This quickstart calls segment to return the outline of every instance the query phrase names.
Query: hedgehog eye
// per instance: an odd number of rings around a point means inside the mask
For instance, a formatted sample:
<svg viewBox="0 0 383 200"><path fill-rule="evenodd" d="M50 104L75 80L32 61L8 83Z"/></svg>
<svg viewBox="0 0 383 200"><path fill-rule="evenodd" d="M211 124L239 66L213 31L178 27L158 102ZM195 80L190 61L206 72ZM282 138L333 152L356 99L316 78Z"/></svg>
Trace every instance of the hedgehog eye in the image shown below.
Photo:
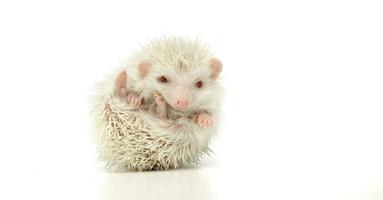
<svg viewBox="0 0 383 200"><path fill-rule="evenodd" d="M170 81L164 76L160 76L158 79L159 82L163 83L167 83Z"/></svg>
<svg viewBox="0 0 383 200"><path fill-rule="evenodd" d="M201 81L199 81L195 83L195 85L197 88L201 88L203 86L203 82Z"/></svg>

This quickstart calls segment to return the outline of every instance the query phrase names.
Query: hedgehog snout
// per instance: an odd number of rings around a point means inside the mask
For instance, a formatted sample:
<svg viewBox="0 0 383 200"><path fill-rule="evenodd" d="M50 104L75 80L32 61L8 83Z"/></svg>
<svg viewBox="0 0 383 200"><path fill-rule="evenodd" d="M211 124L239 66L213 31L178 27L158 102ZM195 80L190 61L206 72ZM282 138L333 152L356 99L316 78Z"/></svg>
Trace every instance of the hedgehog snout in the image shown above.
<svg viewBox="0 0 383 200"><path fill-rule="evenodd" d="M181 86L179 86L172 91L173 101L173 105L176 109L184 111L188 109L190 104L191 96L191 92L187 87Z"/></svg>
<svg viewBox="0 0 383 200"><path fill-rule="evenodd" d="M188 104L189 104L187 100L182 99L178 99L180 100L177 100L175 105L177 109L182 110L186 110L188 108Z"/></svg>

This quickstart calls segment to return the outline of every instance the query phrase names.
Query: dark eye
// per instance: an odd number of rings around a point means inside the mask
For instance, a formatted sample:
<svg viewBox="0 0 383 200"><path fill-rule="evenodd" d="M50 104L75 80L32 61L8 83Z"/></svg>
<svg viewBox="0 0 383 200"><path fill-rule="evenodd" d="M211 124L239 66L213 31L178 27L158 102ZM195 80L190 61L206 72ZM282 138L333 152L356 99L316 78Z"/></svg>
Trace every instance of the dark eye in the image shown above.
<svg viewBox="0 0 383 200"><path fill-rule="evenodd" d="M162 76L158 78L158 81L162 83L167 83L170 81L164 76Z"/></svg>
<svg viewBox="0 0 383 200"><path fill-rule="evenodd" d="M199 81L195 83L195 85L197 88L201 88L203 86L203 82L201 81Z"/></svg>

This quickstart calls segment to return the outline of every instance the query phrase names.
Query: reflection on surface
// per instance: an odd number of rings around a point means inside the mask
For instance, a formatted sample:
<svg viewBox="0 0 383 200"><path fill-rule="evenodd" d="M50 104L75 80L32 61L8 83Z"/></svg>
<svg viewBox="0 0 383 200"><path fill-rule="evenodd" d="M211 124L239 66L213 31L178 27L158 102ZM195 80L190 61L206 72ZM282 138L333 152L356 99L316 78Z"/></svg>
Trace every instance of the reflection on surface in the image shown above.
<svg viewBox="0 0 383 200"><path fill-rule="evenodd" d="M197 200L211 199L211 195L209 177L205 175L198 169L184 169L182 170L176 170L157 172L118 173L105 173L103 180L98 189L98 199L103 200L120 200L135 199L139 200L144 199L156 199L160 200L162 199L171 200L175 199L180 200Z"/></svg>

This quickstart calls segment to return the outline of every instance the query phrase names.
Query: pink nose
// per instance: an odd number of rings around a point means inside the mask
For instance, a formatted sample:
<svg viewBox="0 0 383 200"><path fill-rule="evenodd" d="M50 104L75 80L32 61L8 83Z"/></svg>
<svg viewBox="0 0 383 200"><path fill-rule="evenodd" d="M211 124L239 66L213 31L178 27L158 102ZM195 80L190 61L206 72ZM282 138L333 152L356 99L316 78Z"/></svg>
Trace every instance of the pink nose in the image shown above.
<svg viewBox="0 0 383 200"><path fill-rule="evenodd" d="M176 104L176 108L181 109L186 109L188 105L188 101L184 100L177 100Z"/></svg>

